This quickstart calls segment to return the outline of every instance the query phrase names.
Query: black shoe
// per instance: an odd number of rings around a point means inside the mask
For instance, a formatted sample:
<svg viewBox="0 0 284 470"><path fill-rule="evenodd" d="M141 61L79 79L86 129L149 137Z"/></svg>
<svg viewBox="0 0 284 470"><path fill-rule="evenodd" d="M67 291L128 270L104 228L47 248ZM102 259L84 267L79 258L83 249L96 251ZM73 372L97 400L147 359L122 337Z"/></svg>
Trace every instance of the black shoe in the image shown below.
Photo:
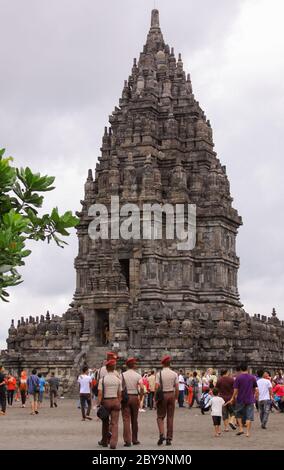
<svg viewBox="0 0 284 470"><path fill-rule="evenodd" d="M160 435L160 437L157 443L158 446L162 445L165 440L166 440L164 436L162 435Z"/></svg>
<svg viewBox="0 0 284 470"><path fill-rule="evenodd" d="M54 406L57 407L58 406L57 403L54 403Z"/></svg>
<svg viewBox="0 0 284 470"><path fill-rule="evenodd" d="M236 430L237 428L233 423L229 423L229 426L232 428L230 429Z"/></svg>
<svg viewBox="0 0 284 470"><path fill-rule="evenodd" d="M107 444L103 444L102 440L100 441L98 441L98 445L102 446L103 447L108 447L108 445Z"/></svg>
<svg viewBox="0 0 284 470"><path fill-rule="evenodd" d="M265 425L263 423L261 426L262 429L267 429Z"/></svg>
<svg viewBox="0 0 284 470"><path fill-rule="evenodd" d="M51 408L53 408L53 405L50 405Z"/></svg>
<svg viewBox="0 0 284 470"><path fill-rule="evenodd" d="M39 412L37 411L35 411L35 414L39 414Z"/></svg>
<svg viewBox="0 0 284 470"><path fill-rule="evenodd" d="M171 439L166 439L166 445L169 446L171 445Z"/></svg>
<svg viewBox="0 0 284 470"><path fill-rule="evenodd" d="M133 442L133 445L139 445L140 443L140 441L135 441L137 442Z"/></svg>
<svg viewBox="0 0 284 470"><path fill-rule="evenodd" d="M131 443L124 443L124 447L131 447Z"/></svg>

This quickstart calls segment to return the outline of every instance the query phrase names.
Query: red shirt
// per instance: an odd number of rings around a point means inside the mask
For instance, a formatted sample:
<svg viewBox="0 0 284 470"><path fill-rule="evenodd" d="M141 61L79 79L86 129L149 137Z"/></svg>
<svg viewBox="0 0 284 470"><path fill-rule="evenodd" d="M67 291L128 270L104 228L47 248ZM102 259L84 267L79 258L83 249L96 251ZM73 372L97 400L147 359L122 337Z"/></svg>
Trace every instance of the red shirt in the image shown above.
<svg viewBox="0 0 284 470"><path fill-rule="evenodd" d="M274 392L277 396L282 397L284 396L284 385L278 384L273 388L273 394Z"/></svg>
<svg viewBox="0 0 284 470"><path fill-rule="evenodd" d="M6 379L7 390L10 391L15 390L16 388L16 379L15 377L11 377Z"/></svg>

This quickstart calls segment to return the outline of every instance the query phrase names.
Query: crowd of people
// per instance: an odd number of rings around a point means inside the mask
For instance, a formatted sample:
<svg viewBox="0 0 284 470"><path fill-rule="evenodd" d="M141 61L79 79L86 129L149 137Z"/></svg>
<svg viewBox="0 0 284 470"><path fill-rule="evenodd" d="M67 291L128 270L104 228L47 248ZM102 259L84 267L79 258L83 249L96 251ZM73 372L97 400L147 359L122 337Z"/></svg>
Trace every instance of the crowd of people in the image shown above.
<svg viewBox="0 0 284 470"><path fill-rule="evenodd" d="M102 368L90 370L86 364L78 377L79 399L78 407L81 409L82 421L90 421L92 409L96 411L97 416L102 422L102 437L98 444L103 447L116 448L118 440L118 426L120 411L122 415L124 445L128 447L140 444L138 437L138 417L140 412L156 409L159 437L157 442L159 446L165 443L170 446L173 438L175 407L186 408L199 407L202 415L211 411L214 434L217 438L222 435L221 424L223 420L223 433L233 429L238 437L245 434L249 438L251 431L251 425L256 409L259 413L261 429L267 429L269 414L276 411L284 414L284 377L281 369L273 374L266 370L258 370L256 374L250 374L246 364L242 364L232 372L223 368L218 375L212 368L204 372L194 371L185 373L182 369L175 371L171 368L171 357L166 355L161 361L161 369L157 371L153 370L139 373L136 358L128 358L123 369L117 369L117 358L115 353L109 352ZM21 406L25 408L28 397L31 404L31 414L38 415L45 391L49 395L50 407L56 407L60 382L53 372L48 378L34 369L29 376L24 370L18 378L9 373L5 374L3 367L0 367L0 414L5 416L7 407L12 406L14 401L21 401Z"/></svg>

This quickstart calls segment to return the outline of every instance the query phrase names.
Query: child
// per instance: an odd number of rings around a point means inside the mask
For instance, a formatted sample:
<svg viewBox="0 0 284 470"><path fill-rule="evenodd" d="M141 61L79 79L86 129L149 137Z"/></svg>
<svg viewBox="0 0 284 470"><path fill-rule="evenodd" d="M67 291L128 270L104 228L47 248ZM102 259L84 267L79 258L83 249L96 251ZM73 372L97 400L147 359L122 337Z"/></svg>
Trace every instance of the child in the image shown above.
<svg viewBox="0 0 284 470"><path fill-rule="evenodd" d="M209 402L209 406L211 406L211 414L215 431L215 437L220 437L221 433L221 427L222 409L225 404L225 403L224 399L217 395L219 394L218 389L214 388L212 392L213 392L213 396L211 397Z"/></svg>
<svg viewBox="0 0 284 470"><path fill-rule="evenodd" d="M209 411L210 407L210 404L209 404L211 397L209 391L209 387L205 386L203 388L203 392L201 396L199 405L200 405L201 412L204 416L205 412Z"/></svg>

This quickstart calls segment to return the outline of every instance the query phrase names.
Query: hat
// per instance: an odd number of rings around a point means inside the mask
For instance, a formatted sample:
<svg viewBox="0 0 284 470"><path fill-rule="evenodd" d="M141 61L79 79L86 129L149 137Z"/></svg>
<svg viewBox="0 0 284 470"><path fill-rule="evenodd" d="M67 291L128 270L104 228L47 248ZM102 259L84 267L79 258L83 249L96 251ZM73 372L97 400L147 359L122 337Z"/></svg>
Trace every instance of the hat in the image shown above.
<svg viewBox="0 0 284 470"><path fill-rule="evenodd" d="M162 364L166 363L171 361L171 357L168 355L167 355L163 357L161 361Z"/></svg>
<svg viewBox="0 0 284 470"><path fill-rule="evenodd" d="M106 357L107 355L107 360L112 359L116 359L117 357L116 353L112 352L107 352Z"/></svg>
<svg viewBox="0 0 284 470"><path fill-rule="evenodd" d="M132 357L130 359L129 357L126 361L126 363L127 367L129 365L135 364L137 361L137 359Z"/></svg>
<svg viewBox="0 0 284 470"><path fill-rule="evenodd" d="M116 360L114 359L109 359L106 363L106 367L113 366L117 365L116 364Z"/></svg>

